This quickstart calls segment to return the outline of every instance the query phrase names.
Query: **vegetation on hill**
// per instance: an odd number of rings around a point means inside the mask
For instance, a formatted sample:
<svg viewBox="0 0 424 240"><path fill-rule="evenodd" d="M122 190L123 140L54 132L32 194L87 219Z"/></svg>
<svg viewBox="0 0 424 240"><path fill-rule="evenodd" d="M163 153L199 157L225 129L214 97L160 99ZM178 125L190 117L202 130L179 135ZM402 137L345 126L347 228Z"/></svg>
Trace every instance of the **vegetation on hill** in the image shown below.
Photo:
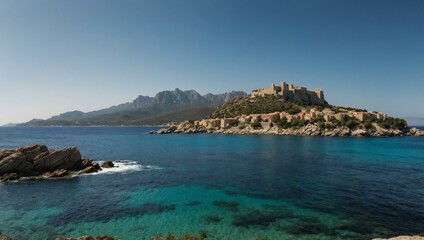
<svg viewBox="0 0 424 240"><path fill-rule="evenodd" d="M313 108L318 111L321 111L327 108L335 113L350 111L359 112L365 112L368 110L355 108L327 105L309 105L302 103L290 101L286 101L273 95L267 95L265 96L257 96L253 98L249 97L238 97L226 103L219 109L210 115L209 118L230 118L243 115L258 114L263 114L277 112L286 112L292 115L296 114L304 110L308 111ZM371 119L361 122L356 117L347 117L343 122L332 117L327 122L322 115L310 120L304 120L294 119L288 122L287 118L278 119L274 120L271 124L283 129L303 127L309 124L315 124L322 129L333 129L344 126L352 130L361 129L367 130L368 129L375 130L376 126L386 129L395 129L404 130L408 127L406 121L398 118L388 117L385 120ZM255 129L261 128L260 123L252 123L251 127Z"/></svg>
<svg viewBox="0 0 424 240"><path fill-rule="evenodd" d="M293 114L299 113L303 107L306 107L307 105L300 103L290 101L286 101L280 98L278 98L272 95L268 95L266 96L258 96L254 98L246 97L237 97L230 101L226 103L219 109L210 115L210 118L215 118L234 117L239 116L245 114L262 114L276 112L280 112L284 111Z"/></svg>

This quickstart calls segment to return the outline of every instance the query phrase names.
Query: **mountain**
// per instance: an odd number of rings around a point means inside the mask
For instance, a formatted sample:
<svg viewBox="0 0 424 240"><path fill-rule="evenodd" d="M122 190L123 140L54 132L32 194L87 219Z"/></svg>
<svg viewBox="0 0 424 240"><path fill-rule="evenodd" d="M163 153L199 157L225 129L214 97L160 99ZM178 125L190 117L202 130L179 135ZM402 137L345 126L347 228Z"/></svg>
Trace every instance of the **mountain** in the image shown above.
<svg viewBox="0 0 424 240"><path fill-rule="evenodd" d="M14 127L18 125L19 124L13 123L9 123L7 124L1 125L0 127Z"/></svg>
<svg viewBox="0 0 424 240"><path fill-rule="evenodd" d="M218 94L213 94L209 93L203 96L194 90L184 91L177 88L173 91L164 91L157 93L154 97L144 96L140 95L131 102L124 103L107 108L89 112L75 111L66 112L52 117L46 120L35 119L19 125L30 126L61 125L69 126L76 125L150 125L201 118L206 117L226 102L237 96L246 96L247 94L241 91L235 91Z"/></svg>

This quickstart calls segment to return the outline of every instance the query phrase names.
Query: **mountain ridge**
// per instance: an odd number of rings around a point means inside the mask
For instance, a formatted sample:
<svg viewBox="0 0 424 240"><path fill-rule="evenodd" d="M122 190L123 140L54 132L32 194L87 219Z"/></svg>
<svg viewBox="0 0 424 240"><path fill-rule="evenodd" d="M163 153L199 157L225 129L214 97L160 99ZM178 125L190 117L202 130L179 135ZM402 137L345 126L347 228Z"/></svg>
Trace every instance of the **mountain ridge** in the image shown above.
<svg viewBox="0 0 424 240"><path fill-rule="evenodd" d="M35 119L18 125L23 126L75 125L129 125L162 124L174 121L190 120L188 119L183 119L177 115L181 114L192 119L206 116L211 113L227 101L238 96L246 96L247 94L242 91L234 91L217 94L208 93L203 96L194 90L188 90L184 91L177 88L172 91L168 90L159 92L154 97L139 95L132 101L97 110L87 112L83 112L78 110L70 111L55 115L45 120ZM169 113L174 113L174 117L170 116ZM191 113L187 112L190 108L193 112ZM161 119L162 116L167 119Z"/></svg>

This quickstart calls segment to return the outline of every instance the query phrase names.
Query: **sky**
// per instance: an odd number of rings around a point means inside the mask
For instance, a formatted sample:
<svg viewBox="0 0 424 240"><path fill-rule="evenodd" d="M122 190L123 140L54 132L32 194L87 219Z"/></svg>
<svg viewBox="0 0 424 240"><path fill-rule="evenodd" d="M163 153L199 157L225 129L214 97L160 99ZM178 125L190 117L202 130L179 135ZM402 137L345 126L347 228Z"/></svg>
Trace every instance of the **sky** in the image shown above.
<svg viewBox="0 0 424 240"><path fill-rule="evenodd" d="M24 122L36 118L45 118L72 110L91 111L131 101L139 95L153 96L160 91L178 88L185 90L196 89L200 94L219 93L234 90L248 91L284 81L313 89L322 88L329 104L382 111L396 117L424 117L424 0L256 0L71 0L0 0L0 125L12 122Z"/></svg>

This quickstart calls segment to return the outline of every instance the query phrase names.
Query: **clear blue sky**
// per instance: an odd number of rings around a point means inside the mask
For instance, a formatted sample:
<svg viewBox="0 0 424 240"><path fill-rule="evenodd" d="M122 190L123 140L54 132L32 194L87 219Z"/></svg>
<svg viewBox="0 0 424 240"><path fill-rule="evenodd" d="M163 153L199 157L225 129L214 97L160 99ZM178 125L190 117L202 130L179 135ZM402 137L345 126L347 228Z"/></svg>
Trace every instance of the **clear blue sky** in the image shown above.
<svg viewBox="0 0 424 240"><path fill-rule="evenodd" d="M177 88L185 90L194 89L203 94L210 92L217 93L234 90L248 91L282 81L290 82L310 88L322 88L329 103L381 111L400 117L424 117L424 1L356 0L349 1L337 0L250 1L246 0L138 0L134 1L108 0L0 0L0 124L27 121L33 118L47 118L53 115L72 110L90 111L133 100L137 95L153 95L159 91Z"/></svg>

